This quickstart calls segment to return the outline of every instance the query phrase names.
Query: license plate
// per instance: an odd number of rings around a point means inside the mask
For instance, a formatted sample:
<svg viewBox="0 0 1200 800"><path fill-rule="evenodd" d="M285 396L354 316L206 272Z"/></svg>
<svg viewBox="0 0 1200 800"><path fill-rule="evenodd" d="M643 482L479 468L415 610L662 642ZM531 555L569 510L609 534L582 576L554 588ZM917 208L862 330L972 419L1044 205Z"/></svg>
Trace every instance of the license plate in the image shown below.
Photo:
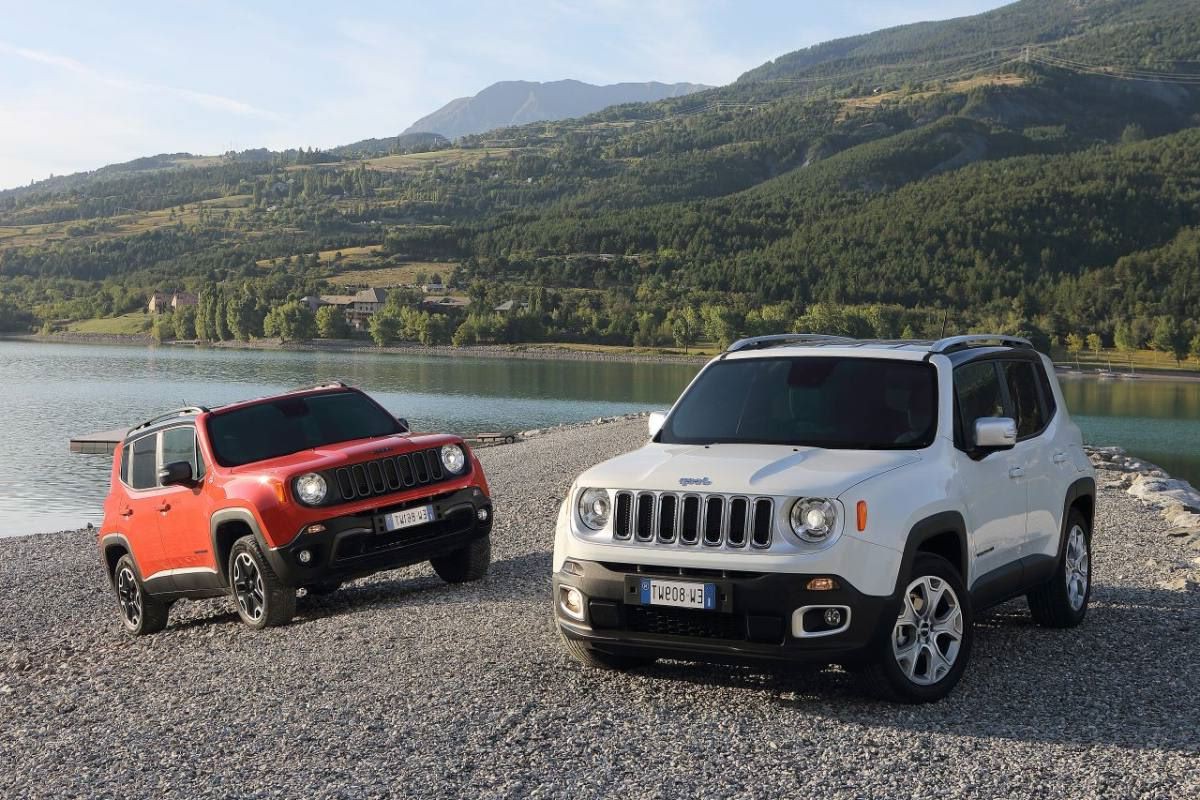
<svg viewBox="0 0 1200 800"><path fill-rule="evenodd" d="M434 518L433 505L427 505L394 512L384 515L384 526L389 532L419 525L432 521Z"/></svg>
<svg viewBox="0 0 1200 800"><path fill-rule="evenodd" d="M646 605L658 605L709 610L716 610L717 593L715 583L697 583L641 578L640 583L641 604Z"/></svg>

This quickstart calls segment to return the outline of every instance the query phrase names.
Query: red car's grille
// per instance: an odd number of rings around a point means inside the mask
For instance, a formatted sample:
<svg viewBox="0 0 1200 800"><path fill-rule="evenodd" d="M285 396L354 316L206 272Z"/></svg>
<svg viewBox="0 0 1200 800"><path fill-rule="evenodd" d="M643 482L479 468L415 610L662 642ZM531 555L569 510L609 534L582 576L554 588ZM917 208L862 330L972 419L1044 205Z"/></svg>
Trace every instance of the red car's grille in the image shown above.
<svg viewBox="0 0 1200 800"><path fill-rule="evenodd" d="M439 447L371 461L338 468L333 472L341 501L372 497L415 487L437 483L447 478L442 466Z"/></svg>

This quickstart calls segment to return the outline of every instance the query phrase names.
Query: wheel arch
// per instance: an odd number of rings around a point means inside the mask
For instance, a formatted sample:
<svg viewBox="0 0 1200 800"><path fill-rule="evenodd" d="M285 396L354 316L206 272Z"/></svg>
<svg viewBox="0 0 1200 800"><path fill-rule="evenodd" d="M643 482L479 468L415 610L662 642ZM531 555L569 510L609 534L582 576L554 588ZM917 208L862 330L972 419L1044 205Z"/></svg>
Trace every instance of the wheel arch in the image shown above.
<svg viewBox="0 0 1200 800"><path fill-rule="evenodd" d="M895 590L900 591L910 572L913 563L918 553L930 553L944 557L958 571L965 586L969 581L969 551L965 520L958 511L944 511L925 518L913 525L906 540Z"/></svg>
<svg viewBox="0 0 1200 800"><path fill-rule="evenodd" d="M234 543L239 539L247 535L253 535L265 552L268 548L260 527L251 511L241 508L228 508L215 512L210 519L210 537L218 574L223 582L228 583L228 562Z"/></svg>
<svg viewBox="0 0 1200 800"><path fill-rule="evenodd" d="M143 579L136 558L126 537L120 534L112 533L103 536L100 541L101 554L109 581L113 583L117 564L123 556L128 555L133 562L139 581Z"/></svg>
<svg viewBox="0 0 1200 800"><path fill-rule="evenodd" d="M1088 528L1087 532L1090 537L1094 527L1096 496L1096 483L1094 478L1089 476L1080 478L1073 482L1068 488L1065 498L1058 547L1058 556L1060 560L1067 538L1065 534L1069 517L1072 510L1079 510L1085 518Z"/></svg>

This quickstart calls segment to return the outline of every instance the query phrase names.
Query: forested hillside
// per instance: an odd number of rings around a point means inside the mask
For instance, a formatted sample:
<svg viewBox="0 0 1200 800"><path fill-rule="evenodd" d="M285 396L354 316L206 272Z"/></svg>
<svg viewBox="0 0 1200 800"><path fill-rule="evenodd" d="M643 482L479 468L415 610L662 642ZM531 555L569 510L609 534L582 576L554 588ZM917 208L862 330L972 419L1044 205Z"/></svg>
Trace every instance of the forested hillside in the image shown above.
<svg viewBox="0 0 1200 800"><path fill-rule="evenodd" d="M378 338L687 344L699 338L721 341L745 333L798 329L890 336L936 332L947 318L955 328L993 328L1051 339L1094 333L1109 341L1187 345L1193 334L1200 261L1200 20L1195 0L1023 0L984 15L886 30L783 55L727 86L655 103L618 106L583 118L507 128L449 143L438 138L367 140L332 151L251 152L214 157L160 156L0 193L0 326L19 328L135 310L151 290L189 289L239 316L238 331L180 329L180 333L260 335L269 312L313 292L415 283L418 275L445 274L471 299L470 313L433 326L407 306L415 295L398 292ZM489 310L506 300L529 301L529 308L500 317Z"/></svg>

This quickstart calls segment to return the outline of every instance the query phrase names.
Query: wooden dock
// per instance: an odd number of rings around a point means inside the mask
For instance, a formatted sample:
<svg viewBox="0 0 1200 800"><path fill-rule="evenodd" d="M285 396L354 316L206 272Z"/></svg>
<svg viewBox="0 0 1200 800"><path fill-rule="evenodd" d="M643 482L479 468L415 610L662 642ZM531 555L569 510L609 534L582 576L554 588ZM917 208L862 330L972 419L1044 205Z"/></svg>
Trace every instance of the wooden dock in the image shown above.
<svg viewBox="0 0 1200 800"><path fill-rule="evenodd" d="M104 455L114 453L126 435L127 429L124 428L72 437L69 441L70 451L75 453Z"/></svg>

